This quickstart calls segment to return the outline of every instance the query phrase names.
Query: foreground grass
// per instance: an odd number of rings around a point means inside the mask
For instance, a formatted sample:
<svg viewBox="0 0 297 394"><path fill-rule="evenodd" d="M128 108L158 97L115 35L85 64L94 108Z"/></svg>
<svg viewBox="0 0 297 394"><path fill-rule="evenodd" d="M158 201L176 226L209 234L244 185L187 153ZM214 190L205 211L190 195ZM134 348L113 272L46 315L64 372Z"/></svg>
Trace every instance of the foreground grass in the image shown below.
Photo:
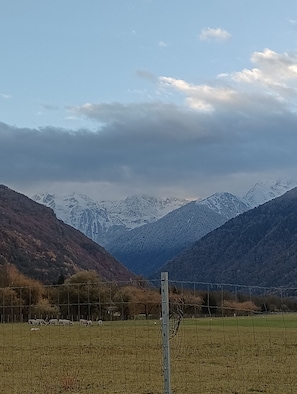
<svg viewBox="0 0 297 394"><path fill-rule="evenodd" d="M37 331L31 331L28 324L0 324L0 369L1 389L4 394L24 394L96 393L113 394L117 393L142 394L163 394L161 329L160 322L148 321L104 322L103 326L82 327L77 324L68 327L43 326ZM297 392L297 315L291 314L244 317L186 319L182 321L177 335L170 340L172 394L188 394L228 393L232 394L253 393L287 394Z"/></svg>

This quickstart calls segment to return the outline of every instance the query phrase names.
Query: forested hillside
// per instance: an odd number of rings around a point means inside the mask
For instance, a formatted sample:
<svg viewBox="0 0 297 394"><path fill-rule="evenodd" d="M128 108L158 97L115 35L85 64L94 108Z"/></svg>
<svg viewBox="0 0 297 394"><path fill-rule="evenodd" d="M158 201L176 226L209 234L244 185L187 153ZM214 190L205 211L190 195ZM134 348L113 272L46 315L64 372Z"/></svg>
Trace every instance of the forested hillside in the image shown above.
<svg viewBox="0 0 297 394"><path fill-rule="evenodd" d="M297 286L297 187L284 195L256 208L252 209L229 221L219 228L213 231L198 241L189 249L165 265L162 270L168 271L170 279L225 283L236 283L249 285L270 286Z"/></svg>
<svg viewBox="0 0 297 394"><path fill-rule="evenodd" d="M43 283L52 283L62 274L67 277L81 270L93 270L97 272L102 280L128 280L135 275L116 260L103 248L78 231L57 219L52 209L46 207L33 201L27 197L0 184L0 265L9 263L15 265L20 272Z"/></svg>

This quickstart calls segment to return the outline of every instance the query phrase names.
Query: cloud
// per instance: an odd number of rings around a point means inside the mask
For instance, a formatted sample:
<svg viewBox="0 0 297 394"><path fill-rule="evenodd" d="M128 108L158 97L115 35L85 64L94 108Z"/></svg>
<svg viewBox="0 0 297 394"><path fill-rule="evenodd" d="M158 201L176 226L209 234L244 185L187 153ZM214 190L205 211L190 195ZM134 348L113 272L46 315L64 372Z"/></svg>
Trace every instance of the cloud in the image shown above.
<svg viewBox="0 0 297 394"><path fill-rule="evenodd" d="M284 53L280 54L265 48L263 52L256 52L252 54L251 61L256 67L229 74L220 74L212 84L204 85L195 85L183 80L165 76L159 77L159 83L162 88L178 92L184 95L186 103L190 108L206 112L210 112L216 110L220 111L224 108L231 111L251 112L267 111L280 111L288 109L292 110L296 108L297 88L297 57L296 53Z"/></svg>
<svg viewBox="0 0 297 394"><path fill-rule="evenodd" d="M46 110L53 111L61 110L61 108L59 106L50 104L42 104L42 107L46 109Z"/></svg>
<svg viewBox="0 0 297 394"><path fill-rule="evenodd" d="M200 184L211 179L215 184L241 173L249 174L270 171L283 171L287 172L288 168L296 168L296 115L289 113L274 114L267 110L259 114L219 111L216 115L160 103L125 105L115 103L108 105L88 105L76 109L80 114L97 120L102 126L95 132L84 130L76 132L47 128L41 130L27 129L19 129L2 124L0 128L0 178L3 183L25 183L39 182L106 183L113 185L125 186L131 192L139 188L153 193L163 188L182 189L198 194Z"/></svg>
<svg viewBox="0 0 297 394"><path fill-rule="evenodd" d="M233 73L220 75L210 84L196 85L187 81L167 76L161 76L157 80L162 92L172 92L172 102L156 101L136 103L88 103L67 108L70 115L91 120L97 125L96 129L75 131L48 127L41 129L22 129L0 123L0 179L2 183L19 185L42 182L61 184L103 185L114 192L121 189L130 194L140 191L157 195L166 189L179 196L183 190L192 195L201 195L201 184L206 195L217 190L220 185L234 184L238 190L241 183L261 180L268 174L296 174L297 166L296 148L297 126L296 96L297 91L296 54L278 53L266 49L262 52L255 52L251 59L256 67ZM176 94L184 98L183 105L178 105L174 100Z"/></svg>
<svg viewBox="0 0 297 394"><path fill-rule="evenodd" d="M197 86L189 84L185 81L163 76L158 79L163 89L166 85L168 88L172 88L178 91L183 93L187 97L186 101L191 108L207 112L213 111L216 103L221 105L225 101L231 101L236 96L236 92L232 88L228 87L215 87L207 85L201 85Z"/></svg>
<svg viewBox="0 0 297 394"><path fill-rule="evenodd" d="M159 41L158 46L161 48L166 48L167 46L167 44L163 41Z"/></svg>
<svg viewBox="0 0 297 394"><path fill-rule="evenodd" d="M292 19L288 18L289 23L294 26L297 26L297 20Z"/></svg>
<svg viewBox="0 0 297 394"><path fill-rule="evenodd" d="M233 75L234 79L238 81L242 81L250 83L260 83L269 87L283 86L290 81L296 80L297 74L297 56L294 54L282 53L284 54L279 54L267 48L262 52L256 52L252 55L251 60L254 64L258 65L258 67L251 70L244 70Z"/></svg>
<svg viewBox="0 0 297 394"><path fill-rule="evenodd" d="M202 29L200 35L199 34L199 39L202 41L210 40L221 41L226 41L230 39L232 37L231 34L227 31L223 29L219 28L211 28L207 27L209 28Z"/></svg>
<svg viewBox="0 0 297 394"><path fill-rule="evenodd" d="M141 78L146 79L152 82L156 82L157 79L155 75L149 71L147 70L142 69L138 69L137 71L136 69L136 75Z"/></svg>
<svg viewBox="0 0 297 394"><path fill-rule="evenodd" d="M11 97L11 95L2 93L0 93L0 97L4 99L10 99Z"/></svg>

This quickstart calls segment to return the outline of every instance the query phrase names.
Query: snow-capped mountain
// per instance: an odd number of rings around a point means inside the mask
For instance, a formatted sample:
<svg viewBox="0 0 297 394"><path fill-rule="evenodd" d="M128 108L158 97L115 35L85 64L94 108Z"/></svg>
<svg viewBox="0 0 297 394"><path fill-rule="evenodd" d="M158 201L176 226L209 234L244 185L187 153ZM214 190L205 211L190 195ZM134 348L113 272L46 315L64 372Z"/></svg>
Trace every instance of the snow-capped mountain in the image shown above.
<svg viewBox="0 0 297 394"><path fill-rule="evenodd" d="M163 265L169 260L191 245L200 238L223 224L230 219L246 211L250 208L237 197L229 193L217 193L201 201L193 201L171 212L155 222L134 229L122 235L105 246L108 251L132 271L145 276L149 276Z"/></svg>
<svg viewBox="0 0 297 394"><path fill-rule="evenodd" d="M37 194L32 197L33 200L49 207L53 209L57 217L66 223L76 228L102 246L105 246L111 239L120 235L130 230L148 223L154 222L173 210L189 202L184 199L173 198L159 199L149 196L129 196L125 200L117 201L96 201L85 195L74 193L70 195L56 195L45 193L43 194Z"/></svg>
<svg viewBox="0 0 297 394"><path fill-rule="evenodd" d="M195 202L199 205L205 205L214 212L222 216L227 220L233 218L249 209L250 209L250 205L241 200L241 199L230 193L225 192L223 193L216 193L205 199L200 201Z"/></svg>
<svg viewBox="0 0 297 394"><path fill-rule="evenodd" d="M271 180L261 182L257 183L243 196L242 200L253 208L257 206L261 205L269 201L282 195L297 186L297 182L290 180L279 180L275 181Z"/></svg>
<svg viewBox="0 0 297 394"><path fill-rule="evenodd" d="M281 195L297 185L292 181L282 181L272 182L266 182L258 183L241 198L229 193L216 193L204 199L190 202L183 199L174 198L160 199L149 196L132 196L120 201L96 201L87 196L74 193L70 195L62 196L50 194L36 194L32 199L53 209L59 219L81 231L90 238L104 247L131 270L138 274L148 276L168 261L200 238L231 219L246 211Z"/></svg>
<svg viewBox="0 0 297 394"><path fill-rule="evenodd" d="M148 277L164 265L169 260L176 256L196 241L233 218L258 205L265 203L271 199L281 195L290 189L294 187L294 182L279 182L268 182L256 185L246 194L244 199L227 192L221 193L216 193L203 200L192 202L175 210L153 223L131 230L128 234L124 234L120 237L107 245L107 250L131 270L138 274L141 274Z"/></svg>
<svg viewBox="0 0 297 394"><path fill-rule="evenodd" d="M246 212L229 221L222 226L196 242L184 252L167 263L159 271L154 274L154 278L160 277L160 271L166 271L172 280L211 283L228 283L257 286L262 289L270 287L292 289L296 288L297 283L296 268L297 245L296 241L297 235L297 187L279 197Z"/></svg>

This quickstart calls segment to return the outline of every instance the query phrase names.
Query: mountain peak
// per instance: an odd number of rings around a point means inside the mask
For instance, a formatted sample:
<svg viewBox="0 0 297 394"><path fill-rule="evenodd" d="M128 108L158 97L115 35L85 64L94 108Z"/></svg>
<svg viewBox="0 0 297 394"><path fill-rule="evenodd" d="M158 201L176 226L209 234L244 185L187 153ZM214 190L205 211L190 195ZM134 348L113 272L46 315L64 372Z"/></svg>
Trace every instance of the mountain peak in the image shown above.
<svg viewBox="0 0 297 394"><path fill-rule="evenodd" d="M162 267L163 271L168 271L172 280L184 281L189 280L210 283L229 283L244 285L251 285L267 287L275 286L296 287L296 266L297 246L296 242L297 232L296 224L297 220L297 186L279 197L246 212L229 221L196 242L189 248Z"/></svg>
<svg viewBox="0 0 297 394"><path fill-rule="evenodd" d="M248 204L253 208L265 203L273 199L282 195L297 186L297 182L290 180L284 180L278 179L277 181L269 179L264 181L256 183L243 197L243 201Z"/></svg>
<svg viewBox="0 0 297 394"><path fill-rule="evenodd" d="M33 200L52 208L55 212L58 218L81 231L96 242L103 246L107 244L108 240L125 232L148 223L154 222L173 210L185 205L188 201L184 199L179 199L174 197L162 199L147 195L132 195L127 197L123 200L115 201L96 201L82 194L74 193L67 195L56 195L48 193L42 193L32 196Z"/></svg>
<svg viewBox="0 0 297 394"><path fill-rule="evenodd" d="M8 188L0 187L0 222L1 260L14 264L22 273L45 283L52 283L62 273L67 277L81 270L95 270L103 280L121 280L128 279L134 275L111 256L107 251L80 232L57 219L52 209L36 202L29 198Z"/></svg>
<svg viewBox="0 0 297 394"><path fill-rule="evenodd" d="M219 193L216 193L212 195L201 201L195 202L200 205L205 205L213 211L223 216L228 220L248 210L250 207L238 197L228 192L223 192Z"/></svg>

